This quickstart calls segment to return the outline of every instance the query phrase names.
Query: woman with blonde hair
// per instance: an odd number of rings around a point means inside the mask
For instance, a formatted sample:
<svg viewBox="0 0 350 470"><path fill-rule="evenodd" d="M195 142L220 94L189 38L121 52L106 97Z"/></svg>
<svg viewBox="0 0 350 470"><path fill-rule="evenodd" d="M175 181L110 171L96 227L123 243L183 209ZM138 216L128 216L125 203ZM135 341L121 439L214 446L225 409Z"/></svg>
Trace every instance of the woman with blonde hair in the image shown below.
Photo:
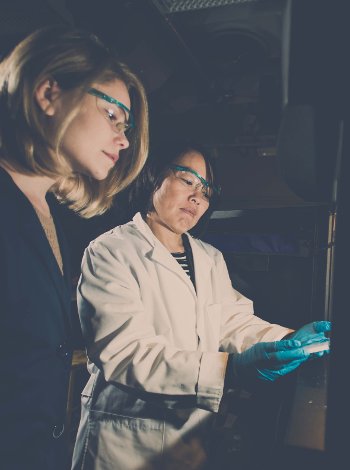
<svg viewBox="0 0 350 470"><path fill-rule="evenodd" d="M147 103L143 87L136 76L94 35L64 26L53 26L36 31L23 40L0 64L0 208L2 220L0 238L2 251L0 267L0 360L2 379L0 394L0 417L4 433L0 440L0 463L6 469L64 470L67 466L64 428L66 401L72 350L72 333L70 313L70 279L67 249L55 211L55 199L59 200L86 218L101 214L111 206L114 196L134 180L144 165L148 150L148 126Z"/></svg>

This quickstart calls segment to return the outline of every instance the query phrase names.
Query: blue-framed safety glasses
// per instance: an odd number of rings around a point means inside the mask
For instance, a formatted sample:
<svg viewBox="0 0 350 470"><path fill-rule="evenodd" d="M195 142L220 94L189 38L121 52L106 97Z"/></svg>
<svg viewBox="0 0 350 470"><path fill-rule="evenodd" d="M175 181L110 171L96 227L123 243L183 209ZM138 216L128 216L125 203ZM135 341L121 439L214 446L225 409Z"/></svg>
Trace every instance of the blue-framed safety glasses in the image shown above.
<svg viewBox="0 0 350 470"><path fill-rule="evenodd" d="M131 111L128 107L121 102L110 96L94 88L90 88L88 91L89 94L95 96L97 99L97 106L99 110L109 122L114 130L118 132L122 132L126 133L130 129L135 127L135 121ZM117 110L112 107L107 107L102 105L103 101L114 105L118 108L122 109L127 118L127 122L119 122L117 115ZM102 103L98 101L102 99Z"/></svg>
<svg viewBox="0 0 350 470"><path fill-rule="evenodd" d="M207 200L213 196L213 193L218 196L221 192L221 188L215 185L215 186L211 184L201 176L201 175L191 168L174 164L172 164L168 167L173 170L175 176L181 180L190 188L201 189L201 194L204 195Z"/></svg>

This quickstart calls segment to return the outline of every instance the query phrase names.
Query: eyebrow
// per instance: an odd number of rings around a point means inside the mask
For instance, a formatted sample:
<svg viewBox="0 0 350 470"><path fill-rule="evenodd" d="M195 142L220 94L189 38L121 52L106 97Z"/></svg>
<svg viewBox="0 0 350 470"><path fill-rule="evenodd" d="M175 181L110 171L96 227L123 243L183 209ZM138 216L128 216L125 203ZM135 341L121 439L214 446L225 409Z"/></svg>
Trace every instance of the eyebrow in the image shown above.
<svg viewBox="0 0 350 470"><path fill-rule="evenodd" d="M170 168L179 170L180 171L188 171L190 172L199 178L203 185L205 185L206 187L210 187L213 186L198 173L194 170L192 168L174 164L172 164L171 163Z"/></svg>
<svg viewBox="0 0 350 470"><path fill-rule="evenodd" d="M204 186L211 189L217 194L219 195L221 191L221 187L212 183L211 183L204 179L201 175L191 168L175 164L170 164L168 168L175 169L182 171L187 171L193 174L198 177Z"/></svg>

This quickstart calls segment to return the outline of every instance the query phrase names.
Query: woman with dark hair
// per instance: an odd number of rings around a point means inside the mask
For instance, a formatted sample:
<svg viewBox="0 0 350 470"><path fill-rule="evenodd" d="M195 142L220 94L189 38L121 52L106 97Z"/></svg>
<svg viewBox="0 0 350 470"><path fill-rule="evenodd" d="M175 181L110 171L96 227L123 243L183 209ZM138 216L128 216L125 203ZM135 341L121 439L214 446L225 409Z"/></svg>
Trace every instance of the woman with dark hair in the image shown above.
<svg viewBox="0 0 350 470"><path fill-rule="evenodd" d="M207 180L214 189L211 193L208 208L193 228L189 229L189 233L194 236L198 236L204 231L207 224L220 199L221 187L214 182L215 176L215 162L208 149L202 145L195 142L183 141L176 140L163 142L157 145L150 153L150 157L145 167L138 177L130 187L129 194L129 212L132 216L139 211L144 218L153 208L153 194L161 185L163 180L168 172L169 168L180 155L185 153L194 149L203 156L206 166Z"/></svg>
<svg viewBox="0 0 350 470"><path fill-rule="evenodd" d="M215 248L189 235L188 231L194 228L218 196L219 191L211 162L204 151L193 145L170 147L166 155L159 151L144 169L137 184L140 212L127 224L117 227L93 241L85 252L78 290L78 305L83 334L86 342L91 377L82 394L82 415L73 458L73 468L89 470L184 469L210 468L210 445L213 421L227 388L252 387L261 380L272 381L293 370L310 357L305 348L306 343L326 340L324 332L330 328L329 322L317 322L307 325L296 332L284 327L269 323L253 315L252 302L233 289L222 254Z"/></svg>
<svg viewBox="0 0 350 470"><path fill-rule="evenodd" d="M113 197L139 174L147 157L148 141L147 101L143 87L136 76L92 34L62 26L52 26L34 32L18 44L0 64L0 208L1 220L0 237L1 251L0 274L0 365L1 372L0 407L1 436L0 441L0 467L7 470L63 470L67 468L65 426L68 385L72 353L71 285L68 249L57 217L56 198L86 218L102 213L111 206Z"/></svg>

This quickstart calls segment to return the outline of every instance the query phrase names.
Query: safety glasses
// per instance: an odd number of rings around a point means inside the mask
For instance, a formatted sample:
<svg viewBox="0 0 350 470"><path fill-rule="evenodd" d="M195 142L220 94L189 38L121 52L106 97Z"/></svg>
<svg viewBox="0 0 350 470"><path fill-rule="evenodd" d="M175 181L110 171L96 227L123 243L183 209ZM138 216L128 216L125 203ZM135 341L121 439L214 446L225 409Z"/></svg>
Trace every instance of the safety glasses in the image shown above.
<svg viewBox="0 0 350 470"><path fill-rule="evenodd" d="M199 192L200 197L208 202L214 194L219 196L221 189L219 186L215 186L211 184L207 181L200 175L194 170L188 167L173 164L168 167L173 171L174 176L189 190Z"/></svg>
<svg viewBox="0 0 350 470"><path fill-rule="evenodd" d="M104 117L108 121L114 132L121 133L127 133L131 129L135 127L135 123L134 118L129 108L119 101L104 93L94 88L90 88L88 91L89 94L96 97L96 105L98 110ZM122 120L126 118L128 119L126 121Z"/></svg>

